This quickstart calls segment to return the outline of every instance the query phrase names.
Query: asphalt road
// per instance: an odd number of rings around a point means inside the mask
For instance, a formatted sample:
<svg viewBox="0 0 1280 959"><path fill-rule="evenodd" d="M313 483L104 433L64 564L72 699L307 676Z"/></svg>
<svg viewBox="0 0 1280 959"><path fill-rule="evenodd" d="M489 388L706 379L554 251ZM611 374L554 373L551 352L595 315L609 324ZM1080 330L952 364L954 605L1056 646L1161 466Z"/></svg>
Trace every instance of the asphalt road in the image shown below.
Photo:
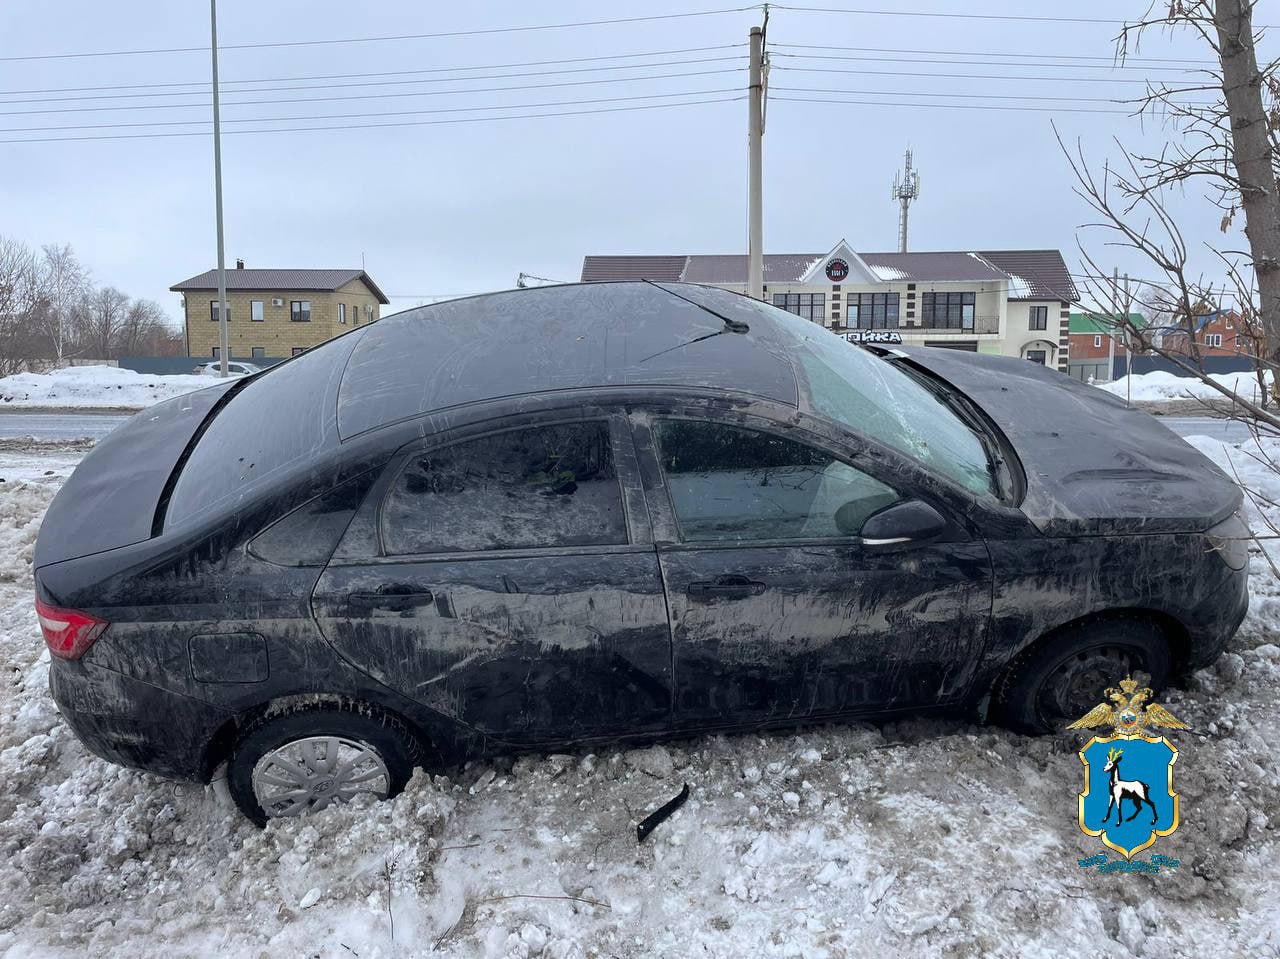
<svg viewBox="0 0 1280 959"><path fill-rule="evenodd" d="M124 414L115 414L72 412L63 413L6 411L0 413L0 439L8 439L30 437L43 441L61 441L85 438L100 439L130 417Z"/></svg>
<svg viewBox="0 0 1280 959"><path fill-rule="evenodd" d="M88 438L100 439L127 419L127 415L115 413L59 412L42 412L0 411L0 439L30 437L42 441L61 441ZM1248 429L1242 424L1231 420L1189 416L1185 417L1160 417L1161 422L1181 436L1202 435L1232 443L1249 439Z"/></svg>

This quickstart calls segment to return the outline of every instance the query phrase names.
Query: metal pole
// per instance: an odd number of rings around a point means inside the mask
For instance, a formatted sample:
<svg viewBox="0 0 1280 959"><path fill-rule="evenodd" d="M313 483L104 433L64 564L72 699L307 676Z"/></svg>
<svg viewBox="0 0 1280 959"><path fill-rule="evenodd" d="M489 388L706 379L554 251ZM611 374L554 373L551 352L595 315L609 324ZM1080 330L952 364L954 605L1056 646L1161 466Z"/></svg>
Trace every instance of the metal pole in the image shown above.
<svg viewBox="0 0 1280 959"><path fill-rule="evenodd" d="M1126 314L1126 325L1125 329L1126 345L1125 355L1126 389L1126 407L1131 407L1132 376L1133 372L1132 365L1132 351L1133 347L1131 331L1128 325L1128 315L1131 311L1131 297L1129 283L1129 275L1125 274L1123 279L1124 283L1124 310Z"/></svg>
<svg viewBox="0 0 1280 959"><path fill-rule="evenodd" d="M229 337L225 272L220 136L220 118L216 8L216 0L211 0L211 48L212 70L214 167L217 247L218 296L219 308L220 376L226 378L229 374Z"/></svg>
<svg viewBox="0 0 1280 959"><path fill-rule="evenodd" d="M1118 269L1113 269L1112 300L1113 309L1111 322L1112 328L1109 332L1108 339L1108 382L1114 382L1114 363L1115 341L1116 332L1115 325L1119 320L1118 293L1119 281Z"/></svg>
<svg viewBox="0 0 1280 959"><path fill-rule="evenodd" d="M748 187L749 227L747 295L757 299L763 299L762 196L763 85L762 78L763 34L761 27L753 27L750 32L750 57L748 111L749 170Z"/></svg>

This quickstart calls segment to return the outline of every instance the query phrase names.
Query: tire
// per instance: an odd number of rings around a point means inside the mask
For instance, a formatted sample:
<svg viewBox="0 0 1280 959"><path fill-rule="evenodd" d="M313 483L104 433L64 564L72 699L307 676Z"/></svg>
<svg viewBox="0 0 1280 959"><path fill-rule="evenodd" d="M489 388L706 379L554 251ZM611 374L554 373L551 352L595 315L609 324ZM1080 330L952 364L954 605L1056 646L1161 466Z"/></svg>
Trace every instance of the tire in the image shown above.
<svg viewBox="0 0 1280 959"><path fill-rule="evenodd" d="M307 702L272 711L248 724L239 736L229 759L227 781L230 794L245 816L260 826L279 815L304 815L357 794L371 791L380 798L391 798L401 792L417 766L423 766L427 753L422 742L401 720L387 712L356 703L313 704ZM263 805L273 795L280 797L279 803Z"/></svg>
<svg viewBox="0 0 1280 959"><path fill-rule="evenodd" d="M1158 623L1137 616L1081 623L1061 629L1017 655L993 691L991 713L993 721L1019 731L1035 734L1056 733L1105 700L1104 691L1132 673L1142 672L1151 676L1147 684L1158 694L1170 680L1172 657L1167 637Z"/></svg>

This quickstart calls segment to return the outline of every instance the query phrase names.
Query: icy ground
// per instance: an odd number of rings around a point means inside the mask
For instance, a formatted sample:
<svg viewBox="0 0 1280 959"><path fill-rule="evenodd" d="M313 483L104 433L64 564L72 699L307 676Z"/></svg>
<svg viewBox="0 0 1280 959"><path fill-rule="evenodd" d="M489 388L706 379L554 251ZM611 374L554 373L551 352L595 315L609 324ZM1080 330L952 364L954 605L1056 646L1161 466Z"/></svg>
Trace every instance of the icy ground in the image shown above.
<svg viewBox="0 0 1280 959"><path fill-rule="evenodd" d="M1158 876L1103 874L1078 868L1077 859L1106 851L1075 824L1082 737L1071 733L1036 739L960 722L924 721L816 729L799 735L714 737L640 751L521 758L414 780L395 802L327 810L314 818L253 829L211 789L175 784L106 764L88 755L61 723L46 691L47 663L31 606L30 562L39 519L78 454L66 449L30 450L19 475L12 450L0 454L0 658L6 676L0 702L0 957L154 956L350 957L751 957L764 956L1125 957L1280 956L1280 784L1276 745L1280 740L1280 590L1261 556L1253 558L1253 609L1226 656L1165 699L1195 731L1176 734L1183 826L1154 849L1182 863ZM676 793L683 781L693 788L688 804L638 847L634 821ZM1204 439L1196 444L1276 495L1278 483L1241 452ZM52 476L32 466L43 452Z"/></svg>
<svg viewBox="0 0 1280 959"><path fill-rule="evenodd" d="M15 408L106 408L141 409L166 399L217 384L217 378L197 374L177 375L151 375L109 366L80 366L62 369L47 373L22 373L0 378L0 406Z"/></svg>

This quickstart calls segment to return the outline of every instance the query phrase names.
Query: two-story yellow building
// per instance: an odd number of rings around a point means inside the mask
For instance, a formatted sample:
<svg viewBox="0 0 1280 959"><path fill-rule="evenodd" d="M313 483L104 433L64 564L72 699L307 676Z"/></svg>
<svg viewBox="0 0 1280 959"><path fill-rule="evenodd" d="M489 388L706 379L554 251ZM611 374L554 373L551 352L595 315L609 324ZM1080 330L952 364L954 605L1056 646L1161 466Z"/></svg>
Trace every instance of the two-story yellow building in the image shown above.
<svg viewBox="0 0 1280 959"><path fill-rule="evenodd" d="M229 323L229 342L231 358L250 360L288 358L357 326L376 321L388 298L362 269L245 269L241 260L234 269L225 270ZM218 358L219 354L217 270L211 270L170 287L183 295L186 340L189 357Z"/></svg>

